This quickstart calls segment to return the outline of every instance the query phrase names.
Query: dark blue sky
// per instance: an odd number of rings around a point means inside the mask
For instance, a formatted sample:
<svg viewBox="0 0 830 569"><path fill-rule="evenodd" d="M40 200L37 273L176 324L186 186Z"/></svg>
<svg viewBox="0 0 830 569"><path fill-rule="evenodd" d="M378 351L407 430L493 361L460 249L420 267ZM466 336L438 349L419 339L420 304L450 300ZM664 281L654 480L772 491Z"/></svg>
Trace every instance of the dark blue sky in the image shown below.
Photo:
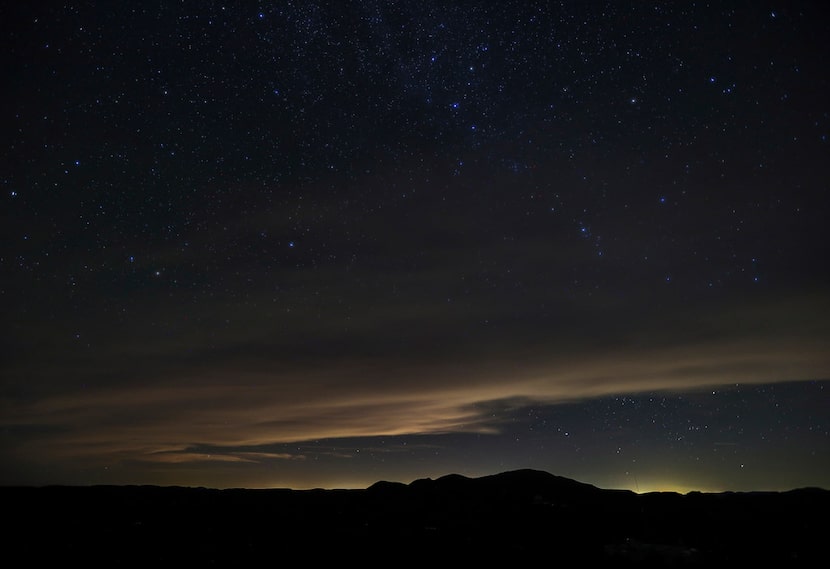
<svg viewBox="0 0 830 569"><path fill-rule="evenodd" d="M82 4L50 2L3 7L2 175L0 441L0 483L162 483L214 486L365 486L381 478L401 480L458 472L472 476L528 466L606 486L638 488L765 489L830 485L826 382L830 377L828 189L830 108L826 12L819 3L473 2L140 3L103 10Z"/></svg>

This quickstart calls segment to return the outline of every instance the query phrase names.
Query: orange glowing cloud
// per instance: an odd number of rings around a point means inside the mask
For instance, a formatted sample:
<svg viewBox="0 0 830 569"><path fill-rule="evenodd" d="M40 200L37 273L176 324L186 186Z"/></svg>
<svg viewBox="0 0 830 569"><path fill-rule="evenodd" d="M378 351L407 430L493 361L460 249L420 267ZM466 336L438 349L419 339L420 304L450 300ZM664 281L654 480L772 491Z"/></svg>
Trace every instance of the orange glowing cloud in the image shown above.
<svg viewBox="0 0 830 569"><path fill-rule="evenodd" d="M331 438L462 432L492 433L498 431L498 422L486 412L484 402L505 401L553 403L612 394L660 390L685 390L732 383L759 383L827 376L830 369L827 352L821 344L799 341L789 345L781 343L735 342L728 345L695 345L650 352L607 353L603 357L495 360L480 364L431 366L367 365L361 361L334 367L269 373L243 364L179 376L167 376L143 383L55 395L4 410L5 422L49 427L26 450L46 458L83 458L105 462L129 460L175 463L202 461L247 462L268 459L288 459L296 456L235 452L234 448ZM229 449L226 453L207 454L190 450L199 445Z"/></svg>

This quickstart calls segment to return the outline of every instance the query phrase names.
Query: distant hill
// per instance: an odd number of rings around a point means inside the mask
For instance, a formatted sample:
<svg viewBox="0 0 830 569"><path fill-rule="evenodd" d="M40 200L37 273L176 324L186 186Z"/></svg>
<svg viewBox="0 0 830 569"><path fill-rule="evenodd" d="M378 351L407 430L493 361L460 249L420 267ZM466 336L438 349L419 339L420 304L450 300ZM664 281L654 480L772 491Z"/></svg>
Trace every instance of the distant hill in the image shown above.
<svg viewBox="0 0 830 569"><path fill-rule="evenodd" d="M421 479L408 484L380 481L364 490L226 490L156 486L0 487L4 515L6 555L25 560L26 565L82 563L86 566L234 565L279 564L288 556L296 562L352 562L367 565L510 563L592 563L611 566L698 567L756 563L807 566L827 559L823 546L830 529L826 514L830 505L830 491L812 488L781 492L691 494L659 493L639 495L629 491L607 490L539 470L518 470L475 479L453 474L434 479Z"/></svg>

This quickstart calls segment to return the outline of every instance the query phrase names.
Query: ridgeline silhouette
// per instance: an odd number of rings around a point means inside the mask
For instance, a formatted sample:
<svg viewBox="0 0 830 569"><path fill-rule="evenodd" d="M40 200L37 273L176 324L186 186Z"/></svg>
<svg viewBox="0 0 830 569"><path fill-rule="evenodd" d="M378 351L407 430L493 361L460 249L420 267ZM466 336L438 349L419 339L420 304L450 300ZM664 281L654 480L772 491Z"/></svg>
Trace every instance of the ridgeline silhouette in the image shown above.
<svg viewBox="0 0 830 569"><path fill-rule="evenodd" d="M409 484L381 481L363 490L216 489L148 486L34 487L0 487L7 527L4 533L7 553L33 567L55 562L102 566L232 565L279 564L288 558L298 562L353 562L363 565L406 566L418 564L525 562L552 564L572 562L619 566L689 567L781 563L789 567L812 565L826 559L825 541L830 532L827 516L830 505L830 491L810 487L787 492L665 493L638 494L623 490L609 490L535 470L518 470L475 479L453 474L436 479L419 479Z"/></svg>

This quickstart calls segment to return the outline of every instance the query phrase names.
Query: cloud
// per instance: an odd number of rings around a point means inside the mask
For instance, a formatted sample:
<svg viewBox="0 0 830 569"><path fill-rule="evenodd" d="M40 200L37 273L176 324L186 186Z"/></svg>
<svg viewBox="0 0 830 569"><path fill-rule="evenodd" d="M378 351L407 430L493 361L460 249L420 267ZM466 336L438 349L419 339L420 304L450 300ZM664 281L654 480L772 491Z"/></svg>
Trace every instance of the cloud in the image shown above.
<svg viewBox="0 0 830 569"><path fill-rule="evenodd" d="M736 383L763 383L830 378L826 294L803 294L773 299L761 297L737 301L704 311L693 306L663 315L658 307L647 311L607 297L589 310L580 305L565 307L561 322L527 317L528 307L517 303L527 330L512 322L505 306L485 315L478 305L442 311L424 304L401 311L369 306L353 329L344 330L337 318L317 317L307 308L283 322L255 318L253 307L237 312L214 304L210 321L239 320L225 336L220 329L191 333L200 323L184 323L180 334L122 346L116 339L89 352L50 352L50 357L22 360L5 371L0 398L1 453L8 462L41 464L45 470L78 463L90 468L124 464L177 468L197 464L252 465L264 463L296 464L305 453L279 447L271 457L261 453L289 443L379 436L500 433L516 409L537 404L554 404L610 395L663 390L683 391ZM505 323L494 333L480 323L483 315ZM41 337L44 346L52 339L48 328Z"/></svg>
<svg viewBox="0 0 830 569"><path fill-rule="evenodd" d="M187 451L182 452L176 451L166 451L147 454L137 460L147 462L176 464L198 462L235 462L258 463L268 460L305 460L305 455L294 455L287 453L247 452L221 451L211 453Z"/></svg>
<svg viewBox="0 0 830 569"><path fill-rule="evenodd" d="M559 354L547 360L535 356L508 358L502 354L476 362L422 363L347 361L270 372L261 361L232 362L215 369L195 368L150 379L141 384L132 383L56 394L4 407L3 424L16 425L27 444L16 449L49 460L84 458L90 462L108 463L129 460L174 463L201 461L252 462L263 460L294 460L298 456L239 451L280 443L354 437L452 433L496 433L506 409L533 403L556 403L613 394L660 390L685 390L733 383L759 383L827 377L830 367L822 339L810 343L798 338L790 342L760 342L756 340L692 344L652 350L622 350L566 357ZM198 449L210 445L210 453Z"/></svg>

